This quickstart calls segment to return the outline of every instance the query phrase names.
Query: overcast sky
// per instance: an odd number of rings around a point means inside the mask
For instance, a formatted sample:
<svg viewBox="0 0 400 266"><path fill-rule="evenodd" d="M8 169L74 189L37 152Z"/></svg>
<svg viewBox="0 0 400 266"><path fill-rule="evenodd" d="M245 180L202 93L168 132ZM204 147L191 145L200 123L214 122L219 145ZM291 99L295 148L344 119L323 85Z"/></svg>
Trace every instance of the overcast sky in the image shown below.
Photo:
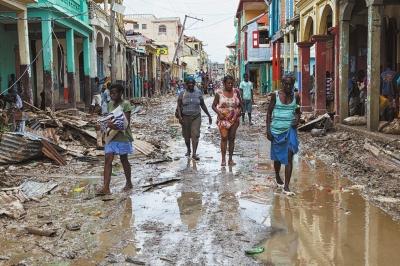
<svg viewBox="0 0 400 266"><path fill-rule="evenodd" d="M200 18L205 22L198 22L188 18L185 34L191 36L195 36L201 40L207 45L205 48L212 61L223 63L227 52L226 45L234 41L235 36L234 25L234 18L239 0L125 0L124 4L126 8L125 14L153 14L158 17L169 16L180 17L182 24L185 14Z"/></svg>

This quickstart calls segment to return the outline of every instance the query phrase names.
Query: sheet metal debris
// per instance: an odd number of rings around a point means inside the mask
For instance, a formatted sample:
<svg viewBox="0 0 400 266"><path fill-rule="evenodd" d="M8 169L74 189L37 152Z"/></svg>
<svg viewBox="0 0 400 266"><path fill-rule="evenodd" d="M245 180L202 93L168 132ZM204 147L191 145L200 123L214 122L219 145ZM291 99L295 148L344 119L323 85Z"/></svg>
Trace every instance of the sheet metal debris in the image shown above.
<svg viewBox="0 0 400 266"><path fill-rule="evenodd" d="M18 162L22 162L28 160L41 156L41 147L40 138L30 133L26 132L24 133L5 133L1 135L0 148L0 164L10 164Z"/></svg>
<svg viewBox="0 0 400 266"><path fill-rule="evenodd" d="M53 189L59 185L55 181L51 181L44 183L33 181L27 180L29 181L25 181L21 186L21 189L25 195L29 198L39 198L53 190Z"/></svg>

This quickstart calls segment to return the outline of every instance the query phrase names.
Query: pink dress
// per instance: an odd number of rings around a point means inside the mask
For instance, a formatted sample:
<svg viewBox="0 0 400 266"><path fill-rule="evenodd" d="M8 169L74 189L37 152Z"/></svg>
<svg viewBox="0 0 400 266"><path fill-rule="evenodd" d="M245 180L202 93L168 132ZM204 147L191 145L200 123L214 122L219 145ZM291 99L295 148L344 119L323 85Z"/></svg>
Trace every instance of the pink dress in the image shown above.
<svg viewBox="0 0 400 266"><path fill-rule="evenodd" d="M218 118L217 123L217 124L220 129L225 128L223 129L228 129L237 122L241 115L241 106L239 94L240 93L238 89L234 88L233 91L234 89L233 97L229 98L224 95L223 90L218 90L217 92L219 95L219 102L217 106L217 108L224 117L222 120Z"/></svg>

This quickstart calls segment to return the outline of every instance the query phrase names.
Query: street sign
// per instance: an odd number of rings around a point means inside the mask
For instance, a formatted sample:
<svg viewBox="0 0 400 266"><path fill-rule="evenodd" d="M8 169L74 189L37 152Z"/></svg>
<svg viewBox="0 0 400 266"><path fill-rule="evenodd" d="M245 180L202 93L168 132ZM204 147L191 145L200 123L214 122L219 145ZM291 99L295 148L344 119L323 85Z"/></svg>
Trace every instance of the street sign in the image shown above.
<svg viewBox="0 0 400 266"><path fill-rule="evenodd" d="M114 4L112 8L113 11L121 14L124 14L125 10L126 7L122 5L115 3Z"/></svg>
<svg viewBox="0 0 400 266"><path fill-rule="evenodd" d="M156 54L159 55L168 55L168 48L166 47L162 48L157 48Z"/></svg>

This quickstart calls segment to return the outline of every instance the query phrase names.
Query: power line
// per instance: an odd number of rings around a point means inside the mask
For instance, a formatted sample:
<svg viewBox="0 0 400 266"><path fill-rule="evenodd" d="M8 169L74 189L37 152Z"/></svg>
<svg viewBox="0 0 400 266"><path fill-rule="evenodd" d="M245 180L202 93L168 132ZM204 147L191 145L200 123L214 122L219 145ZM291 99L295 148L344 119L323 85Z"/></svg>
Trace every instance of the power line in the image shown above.
<svg viewBox="0 0 400 266"><path fill-rule="evenodd" d="M223 19L211 24L196 28L189 28L186 30L197 30L207 28L214 26L218 24L226 21L233 18L233 16L229 16L229 17Z"/></svg>

